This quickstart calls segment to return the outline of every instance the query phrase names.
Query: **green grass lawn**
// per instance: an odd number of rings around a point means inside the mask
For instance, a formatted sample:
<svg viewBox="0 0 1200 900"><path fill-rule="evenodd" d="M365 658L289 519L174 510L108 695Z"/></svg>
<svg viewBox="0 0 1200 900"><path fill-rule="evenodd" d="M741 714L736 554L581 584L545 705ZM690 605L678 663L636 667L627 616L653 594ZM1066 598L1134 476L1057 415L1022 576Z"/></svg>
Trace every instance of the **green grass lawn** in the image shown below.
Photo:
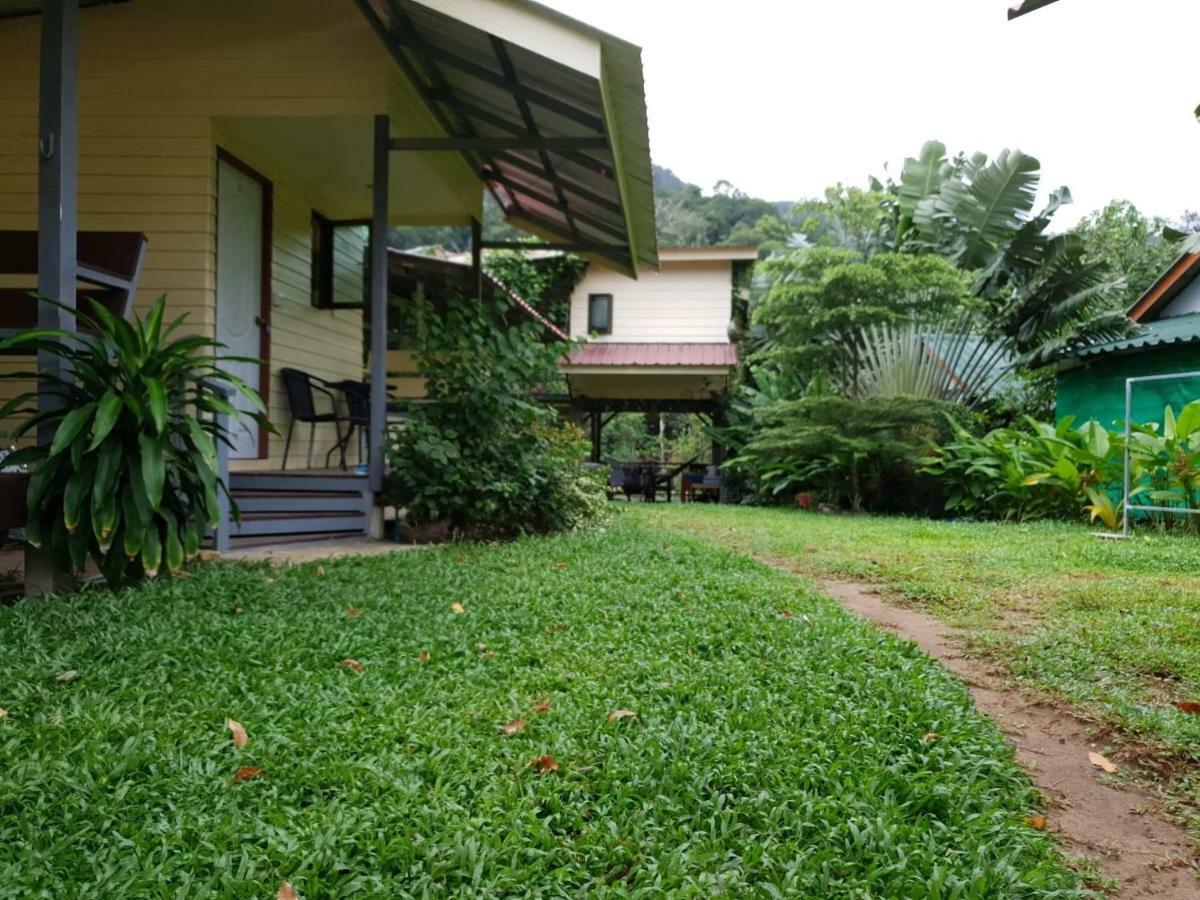
<svg viewBox="0 0 1200 900"><path fill-rule="evenodd" d="M489 547L459 547L274 570L246 565L209 565L186 577L111 596L96 592L0 609L0 895L6 896L267 898L288 878L306 898L365 896L743 896L969 898L1079 896L1078 877L1064 865L1048 836L1024 823L1037 801L997 730L974 710L963 687L920 653L860 622L792 577L692 538L666 535L626 516L607 532ZM232 746L226 718L243 723L250 739L242 750ZM235 784L243 766L265 773Z"/></svg>
<svg viewBox="0 0 1200 900"><path fill-rule="evenodd" d="M1111 739L1170 783L1176 799L1194 808L1200 805L1200 716L1176 708L1181 701L1200 701L1200 537L1139 536L1127 541L1103 541L1081 526L1050 523L1023 525L937 522L891 518L829 516L792 510L693 505L689 507L634 507L626 515L643 527L701 536L716 544L782 562L813 577L843 577L871 581L895 598L920 607L950 623L970 629L973 648L1001 659L1016 679L1065 699L1108 729Z"/></svg>

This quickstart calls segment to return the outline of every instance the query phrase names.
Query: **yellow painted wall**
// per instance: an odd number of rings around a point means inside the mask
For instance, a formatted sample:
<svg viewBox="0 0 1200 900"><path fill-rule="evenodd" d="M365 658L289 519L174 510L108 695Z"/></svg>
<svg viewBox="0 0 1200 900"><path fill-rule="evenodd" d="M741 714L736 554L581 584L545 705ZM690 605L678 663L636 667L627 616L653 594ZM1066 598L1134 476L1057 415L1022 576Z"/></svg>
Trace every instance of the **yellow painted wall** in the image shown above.
<svg viewBox="0 0 1200 900"><path fill-rule="evenodd" d="M143 312L156 296L166 294L171 312L189 314L188 329L214 334L216 291L216 153L220 145L274 181L272 381L268 391L272 421L284 432L288 418L278 370L288 364L330 379L362 376L362 314L313 309L310 297L311 211L342 217L369 201L370 116L389 111L395 134L431 133L430 118L352 0L140 0L81 11L80 84L79 227L84 230L132 230L146 232L150 242L135 308ZM0 230L36 228L39 17L0 20ZM429 159L410 153L393 174L400 197L406 183L424 217L460 220L474 212L464 204L462 165L445 153ZM281 459L283 439L270 438L271 459L251 464L274 466ZM292 459L305 458L307 427L298 428ZM332 427L318 426L318 452L332 440ZM28 362L0 359L0 370ZM396 221L411 218L395 201ZM328 149L325 159L313 147Z"/></svg>

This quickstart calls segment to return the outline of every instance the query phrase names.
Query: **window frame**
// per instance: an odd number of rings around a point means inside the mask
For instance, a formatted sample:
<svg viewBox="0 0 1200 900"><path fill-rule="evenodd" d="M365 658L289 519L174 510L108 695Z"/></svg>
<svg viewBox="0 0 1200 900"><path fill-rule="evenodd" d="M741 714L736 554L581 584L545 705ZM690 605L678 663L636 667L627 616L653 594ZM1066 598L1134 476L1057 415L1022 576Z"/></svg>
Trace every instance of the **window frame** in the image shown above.
<svg viewBox="0 0 1200 900"><path fill-rule="evenodd" d="M369 306L370 260L370 244L373 238L370 220L357 219L341 220L330 219L313 208L311 212L311 240L310 283L311 303L314 308L326 310L364 310ZM366 226L368 230L367 255L364 267L363 300L357 303L335 302L333 298L334 268L334 231L341 227L355 227Z"/></svg>
<svg viewBox="0 0 1200 900"><path fill-rule="evenodd" d="M589 293L587 297L587 334L611 335L613 328L613 317L614 297L612 293L604 292L600 293ZM601 327L593 327L595 302L602 299L607 301L606 313L606 323Z"/></svg>

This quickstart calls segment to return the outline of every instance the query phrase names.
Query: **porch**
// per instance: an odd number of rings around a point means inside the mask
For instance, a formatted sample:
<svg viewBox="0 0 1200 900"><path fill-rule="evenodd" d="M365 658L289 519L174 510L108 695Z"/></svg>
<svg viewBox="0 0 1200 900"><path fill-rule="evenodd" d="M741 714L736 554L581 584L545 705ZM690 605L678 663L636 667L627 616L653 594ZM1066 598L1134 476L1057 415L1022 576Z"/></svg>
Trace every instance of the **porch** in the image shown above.
<svg viewBox="0 0 1200 900"><path fill-rule="evenodd" d="M0 75L19 88L0 136L29 153L0 156L0 195L17 192L0 218L0 229L38 229L37 291L67 301L67 309L41 306L38 327L73 329L72 286L81 273L76 248L78 230L143 232L150 242L135 312L166 292L171 313L188 312L190 329L237 345L233 352L263 360L238 372L265 397L274 428L285 434L291 421L280 373L289 365L382 387L387 382L388 295L386 230L393 225L451 225L473 228L472 279L478 286L485 241L478 225L483 190L490 192L509 221L539 236L542 246L574 251L629 275L656 263L648 145L638 48L532 3L371 0L226 3L142 0L108 4L47 0L20 4L0 18ZM263 431L221 455L221 471L244 514L240 527L226 518L212 540L225 548L281 538L367 533L380 520L373 502L383 483L388 397L383 389L370 392L368 473L282 471L283 441ZM323 461L326 443L292 449ZM248 205L228 203L228 186L237 185ZM315 83L314 67L333 74Z"/></svg>

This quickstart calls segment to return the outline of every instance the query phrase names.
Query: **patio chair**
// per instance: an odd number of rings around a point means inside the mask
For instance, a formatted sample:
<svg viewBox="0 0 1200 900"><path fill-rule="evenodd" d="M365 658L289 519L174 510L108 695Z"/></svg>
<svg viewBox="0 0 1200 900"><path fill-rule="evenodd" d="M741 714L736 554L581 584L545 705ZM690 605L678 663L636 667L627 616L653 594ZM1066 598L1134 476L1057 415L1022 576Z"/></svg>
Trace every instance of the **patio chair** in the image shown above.
<svg viewBox="0 0 1200 900"><path fill-rule="evenodd" d="M348 448L357 428L358 436L357 458L360 466L369 455L370 390L368 384L362 381L342 380L329 385L341 393L344 403L346 413L344 421L349 425L341 444L342 469L346 467L345 459Z"/></svg>
<svg viewBox="0 0 1200 900"><path fill-rule="evenodd" d="M337 436L336 444L326 452L325 464L328 468L331 454L338 449L341 455L341 467L345 469L345 443L342 434L342 424L345 420L339 411L332 384L306 372L292 368L285 368L280 371L285 385L291 418L286 438L282 469L286 469L294 428L297 422L309 423L310 431L307 466L312 468L316 424L333 423ZM318 393L327 397L330 412L318 412L316 398Z"/></svg>

